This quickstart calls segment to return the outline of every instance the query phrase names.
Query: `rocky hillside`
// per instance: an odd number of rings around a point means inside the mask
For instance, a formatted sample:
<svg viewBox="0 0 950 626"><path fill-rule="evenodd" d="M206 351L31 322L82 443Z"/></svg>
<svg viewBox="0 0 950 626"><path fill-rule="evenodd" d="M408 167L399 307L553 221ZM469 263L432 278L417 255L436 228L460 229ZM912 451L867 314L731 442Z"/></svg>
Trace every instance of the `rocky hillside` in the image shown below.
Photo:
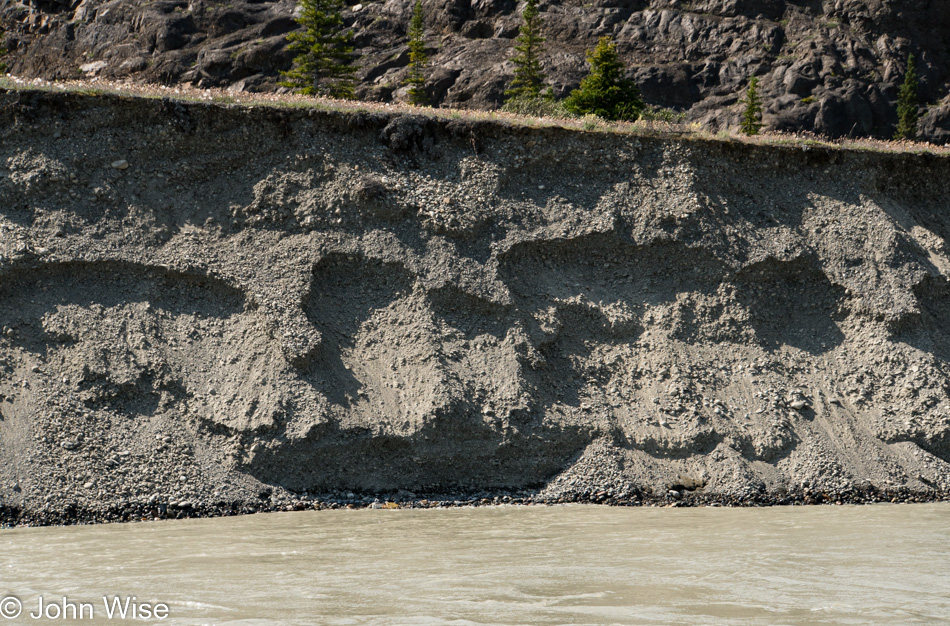
<svg viewBox="0 0 950 626"><path fill-rule="evenodd" d="M556 93L564 96L586 73L584 52L602 35L612 35L649 103L688 112L688 119L714 128L737 123L737 100L748 77L759 76L766 103L765 122L769 128L786 131L812 131L831 136L891 136L896 122L895 101L908 54L916 54L922 75L922 138L939 143L950 141L950 3L938 0L698 0L547 0L540 3L547 45L543 63ZM280 70L289 68L293 57L286 50L286 34L295 29L294 0L24 0L3 3L2 22L6 30L7 64L14 74L51 78L106 77L251 90L276 90ZM456 107L492 108L499 105L513 69L508 61L519 24L521 6L513 0L425 0L432 65L428 87L435 104ZM344 15L358 45L362 98L376 100L402 99L407 62L406 32L412 3L408 0L388 0L351 5Z"/></svg>
<svg viewBox="0 0 950 626"><path fill-rule="evenodd" d="M950 158L677 140L389 114L189 104L167 100L14 92L0 97L0 518L35 522L295 507L434 494L481 499L518 491L540 500L584 499L625 503L694 497L735 503L913 495L931 498L950 493Z"/></svg>

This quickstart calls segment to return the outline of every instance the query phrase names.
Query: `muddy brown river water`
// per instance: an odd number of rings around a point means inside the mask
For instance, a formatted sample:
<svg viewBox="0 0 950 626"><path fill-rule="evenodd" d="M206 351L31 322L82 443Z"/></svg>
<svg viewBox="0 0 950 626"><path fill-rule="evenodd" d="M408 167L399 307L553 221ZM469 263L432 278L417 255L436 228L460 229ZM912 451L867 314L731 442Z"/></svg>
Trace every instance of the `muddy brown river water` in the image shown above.
<svg viewBox="0 0 950 626"><path fill-rule="evenodd" d="M507 507L434 510L371 510L266 514L234 518L77 527L13 529L0 532L0 623L129 623L133 606L146 623L193 624L807 624L933 623L950 621L950 504L740 509L634 509L591 506Z"/></svg>

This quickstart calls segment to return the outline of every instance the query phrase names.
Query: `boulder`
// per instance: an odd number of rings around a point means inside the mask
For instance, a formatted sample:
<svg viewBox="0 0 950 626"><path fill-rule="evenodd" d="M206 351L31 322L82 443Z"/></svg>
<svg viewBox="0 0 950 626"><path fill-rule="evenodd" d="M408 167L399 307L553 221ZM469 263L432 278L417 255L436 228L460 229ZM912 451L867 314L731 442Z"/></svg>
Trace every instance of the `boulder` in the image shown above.
<svg viewBox="0 0 950 626"><path fill-rule="evenodd" d="M950 102L927 109L922 115L919 122L919 138L923 140L938 144L945 144L950 143Z"/></svg>

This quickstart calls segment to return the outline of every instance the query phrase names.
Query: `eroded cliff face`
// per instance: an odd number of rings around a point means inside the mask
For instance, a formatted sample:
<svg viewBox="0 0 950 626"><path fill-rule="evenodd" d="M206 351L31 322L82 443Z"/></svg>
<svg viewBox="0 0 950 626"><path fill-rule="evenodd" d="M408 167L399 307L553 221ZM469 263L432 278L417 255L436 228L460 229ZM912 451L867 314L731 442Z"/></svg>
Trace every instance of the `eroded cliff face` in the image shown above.
<svg viewBox="0 0 950 626"><path fill-rule="evenodd" d="M638 82L648 103L677 109L709 129L738 124L742 107L738 102L749 77L757 75L765 104L764 121L770 130L813 131L830 136L894 136L897 96L909 53L916 56L921 78L921 138L942 144L950 140L950 3L934 0L635 0L547 0L539 3L546 42L541 61L556 96L564 97L588 72L585 56L601 36L613 36L630 77ZM63 79L80 77L129 78L142 81L259 91L278 90L279 72L290 68L294 55L287 50L286 35L296 29L294 0L55 0L21 0L0 6L0 22L5 30L6 62L13 74ZM433 105L483 109L499 107L513 75L512 52L524 5L513 0L424 0L430 61L426 90ZM406 33L413 3L407 0L351 3L343 18L356 46L360 99L405 101L408 54Z"/></svg>
<svg viewBox="0 0 950 626"><path fill-rule="evenodd" d="M21 92L3 94L0 146L0 504L32 514L255 500L262 491L279 503L301 493L497 493L502 489L529 489L539 497L633 498L684 488L727 498L872 489L940 493L950 490L949 162L946 158L663 139L395 115L186 104L168 101Z"/></svg>

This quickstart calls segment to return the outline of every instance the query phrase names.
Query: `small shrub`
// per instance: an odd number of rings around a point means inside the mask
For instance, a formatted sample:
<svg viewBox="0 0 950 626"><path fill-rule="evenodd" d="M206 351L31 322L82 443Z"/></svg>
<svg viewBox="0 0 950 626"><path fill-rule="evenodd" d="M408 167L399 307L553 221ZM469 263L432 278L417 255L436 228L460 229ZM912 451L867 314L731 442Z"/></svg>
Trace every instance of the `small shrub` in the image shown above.
<svg viewBox="0 0 950 626"><path fill-rule="evenodd" d="M609 36L601 37L595 49L587 53L587 60L591 67L589 75L583 79L578 89L574 90L564 102L567 110L578 115L593 114L600 118L607 120L633 121L638 118L644 106L637 86L635 82L622 76L625 69L616 52L616 46Z"/></svg>
<svg viewBox="0 0 950 626"><path fill-rule="evenodd" d="M745 99L740 102L745 106L740 127L742 132L748 136L757 135L762 127L761 118L762 107L761 100L757 91L757 85L758 79L752 76L749 81Z"/></svg>
<svg viewBox="0 0 950 626"><path fill-rule="evenodd" d="M687 114L684 112L678 112L672 109L654 106L648 106L641 111L640 118L643 121L664 123L672 125L681 123L685 121Z"/></svg>
<svg viewBox="0 0 950 626"><path fill-rule="evenodd" d="M910 55L908 59L907 68L904 81L900 89L897 102L898 124L894 140L912 140L916 138L918 130L919 88L919 79L916 68L914 55Z"/></svg>
<svg viewBox="0 0 950 626"><path fill-rule="evenodd" d="M303 31L292 32L287 38L290 43L289 50L298 53L294 60L294 67L289 71L281 73L285 79L281 84L304 94L329 96L339 98L354 98L353 77L357 69L352 65L354 59L350 33L344 32L342 14L343 0L300 0L301 13L297 21L303 27Z"/></svg>
<svg viewBox="0 0 950 626"><path fill-rule="evenodd" d="M408 33L409 38L408 45L410 51L408 76L405 81L409 86L409 102L414 105L422 105L427 104L428 98L424 88L425 82L425 70L428 60L425 50L424 33L424 20L423 9L421 0L416 0Z"/></svg>
<svg viewBox="0 0 950 626"><path fill-rule="evenodd" d="M5 74L8 68L6 63L1 59L8 54L8 49L1 43L5 35L4 31L0 30L0 74Z"/></svg>
<svg viewBox="0 0 950 626"><path fill-rule="evenodd" d="M541 97L545 78L541 67L539 55L545 38L540 35L540 29L543 24L537 8L537 0L528 0L522 16L523 22L516 40L515 50L517 54L511 59L515 67L515 75L510 87L505 94L508 99L536 99Z"/></svg>
<svg viewBox="0 0 950 626"><path fill-rule="evenodd" d="M549 93L532 97L530 96L523 96L510 99L502 106L502 111L526 116L539 117L547 117L566 118L574 116L567 110L562 102L556 101Z"/></svg>
<svg viewBox="0 0 950 626"><path fill-rule="evenodd" d="M582 128L586 131L593 131L597 129L604 120L598 116L594 114L589 113L583 116Z"/></svg>

